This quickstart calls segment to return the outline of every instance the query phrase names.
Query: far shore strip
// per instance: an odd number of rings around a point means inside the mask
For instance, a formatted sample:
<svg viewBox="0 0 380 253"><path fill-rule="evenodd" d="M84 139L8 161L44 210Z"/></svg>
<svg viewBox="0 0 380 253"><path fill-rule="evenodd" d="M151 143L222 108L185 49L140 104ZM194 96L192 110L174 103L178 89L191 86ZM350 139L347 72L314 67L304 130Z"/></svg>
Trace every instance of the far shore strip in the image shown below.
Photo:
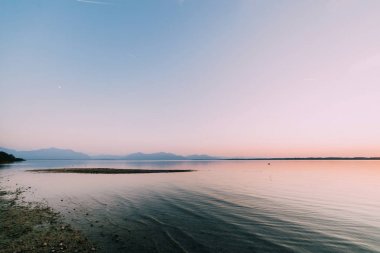
<svg viewBox="0 0 380 253"><path fill-rule="evenodd" d="M30 172L51 173L76 173L97 174L134 174L155 173L166 173L187 172L192 172L195 170L159 170L137 169L124 169L104 168L61 168L57 169L46 169L26 170Z"/></svg>

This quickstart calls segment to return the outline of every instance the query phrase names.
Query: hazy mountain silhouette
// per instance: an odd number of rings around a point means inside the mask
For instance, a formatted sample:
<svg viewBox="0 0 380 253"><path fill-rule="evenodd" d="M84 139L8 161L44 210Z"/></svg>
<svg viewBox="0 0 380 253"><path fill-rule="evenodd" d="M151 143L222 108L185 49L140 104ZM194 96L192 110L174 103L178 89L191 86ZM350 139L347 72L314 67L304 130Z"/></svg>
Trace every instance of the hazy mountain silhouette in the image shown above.
<svg viewBox="0 0 380 253"><path fill-rule="evenodd" d="M170 153L162 152L146 154L147 153L136 152L138 153L133 153L125 156L124 158L128 160L182 160L187 159L183 156L182 156Z"/></svg>
<svg viewBox="0 0 380 253"><path fill-rule="evenodd" d="M27 151L20 151L3 148L0 147L0 151L5 151L3 152L11 153L18 157L22 157L24 159L28 160L59 159L90 159L91 157L86 154L78 152L68 149L64 149L52 148L42 149Z"/></svg>
<svg viewBox="0 0 380 253"><path fill-rule="evenodd" d="M101 155L91 156L84 153L77 152L69 149L50 148L27 151L19 151L0 147L0 151L12 154L17 157L20 157L27 160L50 160L48 159L57 160L61 159L64 160L81 160L98 159L121 160L169 160L173 161L188 160L197 160L201 161L212 160L380 160L380 157L301 157L265 158L256 157L250 158L244 158L234 157L230 158L226 157L215 157L203 154L199 155L194 155L184 156L171 153L162 152L152 153L143 153L139 152L126 155Z"/></svg>
<svg viewBox="0 0 380 253"><path fill-rule="evenodd" d="M139 152L126 155L102 155L90 156L86 154L67 149L51 148L34 150L26 151L19 151L0 147L0 151L11 153L18 157L21 157L28 160L61 159L110 159L133 160L207 160L218 159L217 157L213 157L206 155L196 155L184 156L178 155L171 153L162 152L152 153L143 153Z"/></svg>
<svg viewBox="0 0 380 253"><path fill-rule="evenodd" d="M96 159L113 159L134 160L206 160L219 159L216 157L214 157L206 155L195 155L185 156L177 155L172 153L162 152L152 153L148 153L136 152L138 153L134 153L127 155L122 156L108 155L104 155L94 156L91 158Z"/></svg>
<svg viewBox="0 0 380 253"><path fill-rule="evenodd" d="M221 159L220 157L214 157L207 155L203 155L205 154L200 155L196 154L198 155L192 155L186 156L187 159L192 160L206 160Z"/></svg>

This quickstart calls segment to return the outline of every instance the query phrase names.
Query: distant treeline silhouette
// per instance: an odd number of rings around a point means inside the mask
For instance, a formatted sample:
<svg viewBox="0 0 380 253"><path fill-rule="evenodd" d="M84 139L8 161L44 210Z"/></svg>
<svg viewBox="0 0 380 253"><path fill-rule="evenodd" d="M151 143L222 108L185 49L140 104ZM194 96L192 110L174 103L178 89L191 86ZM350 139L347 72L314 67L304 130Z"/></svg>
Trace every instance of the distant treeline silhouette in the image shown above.
<svg viewBox="0 0 380 253"><path fill-rule="evenodd" d="M23 159L19 158L17 158L11 154L9 154L5 152L0 151L0 163L10 163L20 161L24 161Z"/></svg>

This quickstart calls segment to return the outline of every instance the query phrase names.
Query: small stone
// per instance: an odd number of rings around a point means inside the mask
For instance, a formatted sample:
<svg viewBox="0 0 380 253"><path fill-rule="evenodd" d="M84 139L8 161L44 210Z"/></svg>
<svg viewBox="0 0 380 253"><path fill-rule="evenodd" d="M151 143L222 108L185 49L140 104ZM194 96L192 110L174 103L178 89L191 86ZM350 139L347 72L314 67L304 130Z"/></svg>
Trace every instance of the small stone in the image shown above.
<svg viewBox="0 0 380 253"><path fill-rule="evenodd" d="M43 246L47 246L47 243L45 242L44 241Z"/></svg>
<svg viewBox="0 0 380 253"><path fill-rule="evenodd" d="M91 248L92 251L96 251L96 249L95 248Z"/></svg>

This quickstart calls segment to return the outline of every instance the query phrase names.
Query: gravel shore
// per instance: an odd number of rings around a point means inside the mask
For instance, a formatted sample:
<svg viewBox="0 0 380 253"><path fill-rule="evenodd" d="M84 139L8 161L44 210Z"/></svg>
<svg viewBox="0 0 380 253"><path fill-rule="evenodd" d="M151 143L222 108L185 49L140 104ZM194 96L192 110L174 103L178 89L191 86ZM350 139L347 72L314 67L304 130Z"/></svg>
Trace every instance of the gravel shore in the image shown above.
<svg viewBox="0 0 380 253"><path fill-rule="evenodd" d="M40 203L32 203L23 201L21 195L26 189L19 188L14 191L6 191L0 187L0 253L29 252L97 252L96 246L92 243L78 231L74 229L69 225L65 223L60 215L44 204Z"/></svg>

